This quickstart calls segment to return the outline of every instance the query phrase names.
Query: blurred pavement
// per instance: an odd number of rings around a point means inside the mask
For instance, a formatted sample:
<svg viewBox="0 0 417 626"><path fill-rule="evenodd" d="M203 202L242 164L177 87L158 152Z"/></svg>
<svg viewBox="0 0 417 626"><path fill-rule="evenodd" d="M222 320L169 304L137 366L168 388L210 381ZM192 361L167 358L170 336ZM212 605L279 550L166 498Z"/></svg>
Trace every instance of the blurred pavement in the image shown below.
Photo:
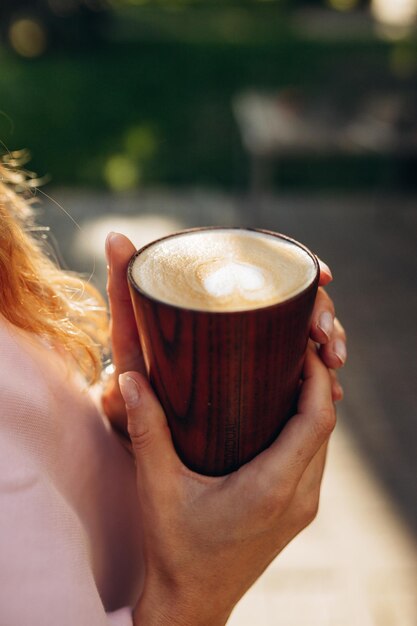
<svg viewBox="0 0 417 626"><path fill-rule="evenodd" d="M108 230L119 230L130 236L136 246L180 228L202 225L254 225L283 232L305 243L331 266L336 280L329 290L349 337L349 361L341 377L346 396L339 410L339 422L330 450L318 519L279 556L237 607L229 623L234 626L415 626L417 622L417 499L416 495L417 459L417 368L415 354L417 343L417 212L415 198L386 196L382 192L372 196L271 196L253 199L198 189L173 190L150 190L122 196L86 191L57 189L47 192L71 215L77 226L51 200L44 203L39 221L51 227L68 268L94 275L94 280L103 289L105 281L104 240Z"/></svg>

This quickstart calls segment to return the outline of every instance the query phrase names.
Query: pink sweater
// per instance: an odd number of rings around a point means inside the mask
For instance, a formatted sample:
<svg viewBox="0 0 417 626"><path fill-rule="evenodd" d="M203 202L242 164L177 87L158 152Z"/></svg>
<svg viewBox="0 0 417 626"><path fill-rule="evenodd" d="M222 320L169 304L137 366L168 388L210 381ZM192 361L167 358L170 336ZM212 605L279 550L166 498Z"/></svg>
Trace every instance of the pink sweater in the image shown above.
<svg viewBox="0 0 417 626"><path fill-rule="evenodd" d="M100 412L91 392L84 390L64 360L37 338L13 327L0 317L0 626L132 626L131 608L135 603L140 589L141 563L139 540L140 529L133 462Z"/></svg>

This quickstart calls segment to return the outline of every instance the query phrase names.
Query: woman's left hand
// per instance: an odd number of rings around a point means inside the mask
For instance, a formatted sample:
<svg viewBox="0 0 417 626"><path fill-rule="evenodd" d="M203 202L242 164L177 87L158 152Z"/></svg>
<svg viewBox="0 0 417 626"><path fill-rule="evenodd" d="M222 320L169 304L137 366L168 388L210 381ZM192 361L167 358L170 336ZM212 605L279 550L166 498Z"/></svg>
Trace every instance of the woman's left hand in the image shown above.
<svg viewBox="0 0 417 626"><path fill-rule="evenodd" d="M111 337L114 372L105 388L102 399L103 408L114 428L127 435L127 419L125 405L120 392L118 380L119 374L129 371L137 371L145 374L145 367L127 282L127 267L130 259L136 250L128 238L118 233L110 233L106 240L106 254L108 265L108 276L107 289L111 318ZM343 327L335 316L334 304L323 287L332 281L332 274L327 265L320 260L320 284L314 308L310 333L311 339L321 346L319 353L323 362L331 370L333 402L342 399L343 393L334 371L343 366L346 360L346 336Z"/></svg>
<svg viewBox="0 0 417 626"><path fill-rule="evenodd" d="M111 232L107 237L105 247L108 270L107 291L111 318L110 322L112 357L114 371L105 387L102 398L103 409L115 429L127 435L127 418L125 404L120 391L118 380L120 374L131 370L146 374L145 367L127 281L127 268L129 261L136 249L129 239L123 235Z"/></svg>

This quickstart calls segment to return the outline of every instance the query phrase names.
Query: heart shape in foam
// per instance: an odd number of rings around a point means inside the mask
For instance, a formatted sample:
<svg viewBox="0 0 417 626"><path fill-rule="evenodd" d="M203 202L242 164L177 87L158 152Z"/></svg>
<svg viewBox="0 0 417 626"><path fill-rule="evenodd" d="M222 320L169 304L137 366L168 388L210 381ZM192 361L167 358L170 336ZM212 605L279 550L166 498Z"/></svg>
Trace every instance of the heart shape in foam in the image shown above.
<svg viewBox="0 0 417 626"><path fill-rule="evenodd" d="M248 264L231 261L225 263L219 268L213 271L203 278L203 284L206 291L212 296L217 298L229 296L238 291L244 296L249 299L256 297L255 293L265 285L265 279L262 271L258 268Z"/></svg>

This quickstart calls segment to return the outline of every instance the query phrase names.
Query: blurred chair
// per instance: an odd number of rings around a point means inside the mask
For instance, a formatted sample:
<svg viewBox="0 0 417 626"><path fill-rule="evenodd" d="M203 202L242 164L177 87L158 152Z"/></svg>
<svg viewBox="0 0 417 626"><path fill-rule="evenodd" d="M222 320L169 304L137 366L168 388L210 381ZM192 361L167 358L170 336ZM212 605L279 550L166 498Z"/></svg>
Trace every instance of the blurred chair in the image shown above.
<svg viewBox="0 0 417 626"><path fill-rule="evenodd" d="M372 93L365 95L350 107L342 107L330 99L309 99L298 90L285 90L277 93L245 92L238 95L233 102L233 109L239 128L242 142L250 158L250 182L251 190L258 193L270 189L274 163L288 157L312 155L325 156L340 156L370 154L398 157L417 155L417 124L414 113L414 107L407 96L394 93Z"/></svg>

